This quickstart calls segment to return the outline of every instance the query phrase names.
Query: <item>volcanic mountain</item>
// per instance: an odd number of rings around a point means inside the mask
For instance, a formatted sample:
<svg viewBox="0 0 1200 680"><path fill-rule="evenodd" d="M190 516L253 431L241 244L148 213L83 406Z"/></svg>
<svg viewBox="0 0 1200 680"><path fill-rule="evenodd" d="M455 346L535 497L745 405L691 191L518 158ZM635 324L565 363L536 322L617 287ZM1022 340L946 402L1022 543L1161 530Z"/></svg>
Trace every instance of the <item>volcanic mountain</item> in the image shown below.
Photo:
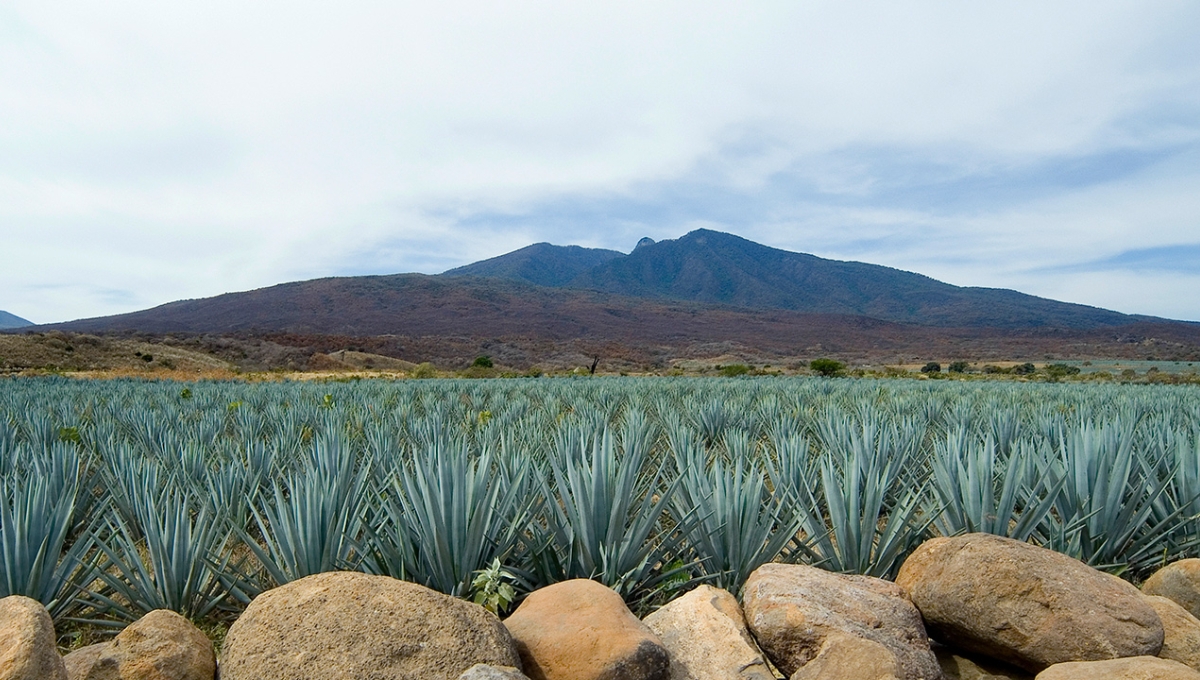
<svg viewBox="0 0 1200 680"><path fill-rule="evenodd" d="M914 351L984 338L1040 338L1037 352L1053 351L1056 343L1126 343L1164 337L1178 357L1200 352L1200 324L1136 316L999 289L953 286L916 273L866 263L839 261L767 247L730 234L699 229L674 240L640 242L632 253L542 243L436 275L404 274L316 279L196 300L184 300L133 313L54 325L68 331L206 334L300 334L308 336L366 337L523 338L527 341L600 341L677 347L722 342L794 353L806 347L855 348L859 351Z"/></svg>

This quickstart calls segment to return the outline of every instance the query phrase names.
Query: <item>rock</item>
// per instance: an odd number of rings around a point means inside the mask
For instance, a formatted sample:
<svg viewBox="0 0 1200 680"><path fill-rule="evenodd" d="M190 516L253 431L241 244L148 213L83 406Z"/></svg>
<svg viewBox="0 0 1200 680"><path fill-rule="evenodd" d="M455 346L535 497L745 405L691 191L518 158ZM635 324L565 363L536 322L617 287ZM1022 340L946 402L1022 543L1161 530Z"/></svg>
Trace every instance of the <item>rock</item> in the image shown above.
<svg viewBox="0 0 1200 680"><path fill-rule="evenodd" d="M123 630L110 642L102 646L84 680L213 680L216 673L216 660L211 640L180 614L167 610L154 610Z"/></svg>
<svg viewBox="0 0 1200 680"><path fill-rule="evenodd" d="M764 652L781 671L794 678L895 678L899 680L935 679L941 675L918 612L901 588L892 583L871 577L836 574L804 565L767 564L756 570L746 582L743 598L747 623Z"/></svg>
<svg viewBox="0 0 1200 680"><path fill-rule="evenodd" d="M100 643L83 647L67 654L63 659L65 665L68 680L85 680L102 652L107 648L109 643Z"/></svg>
<svg viewBox="0 0 1200 680"><path fill-rule="evenodd" d="M352 572L329 572L306 577L258 595L228 631L223 648L220 680L323 680L327 678L367 678L383 680L415 678L455 680L473 665L519 666L519 660L507 631L498 619L480 606L442 594L422 586L386 577Z"/></svg>
<svg viewBox="0 0 1200 680"><path fill-rule="evenodd" d="M726 591L706 585L702 585L645 617L644 622L662 641L670 655L670 680L775 680L770 671L746 627L742 611L735 597Z"/></svg>
<svg viewBox="0 0 1200 680"><path fill-rule="evenodd" d="M56 636L52 620L42 604L33 599L21 596L11 596L0 599L0 680L67 680L66 668L56 649Z"/></svg>
<svg viewBox="0 0 1200 680"><path fill-rule="evenodd" d="M555 584L532 592L505 622L515 641L526 674L534 680L665 680L669 677L669 656L660 639L628 610L620 595L599 583L583 579L574 579Z"/></svg>
<svg viewBox="0 0 1200 680"><path fill-rule="evenodd" d="M922 544L903 564L897 579L919 609L932 636L944 643L1037 672L1048 666L1069 661L1089 661L1157 654L1163 642L1163 627L1156 613L1133 586L1062 554L1006 538L984 534L969 534L951 538L936 538Z"/></svg>
<svg viewBox="0 0 1200 680"><path fill-rule="evenodd" d="M476 664L461 675L457 680L528 680L527 676L522 673L519 669L509 666L496 666L484 664Z"/></svg>
<svg viewBox="0 0 1200 680"><path fill-rule="evenodd" d="M1200 621L1181 606L1172 600L1159 596L1146 596L1147 601L1159 616L1164 628L1164 642L1158 657L1177 661L1200 671Z"/></svg>
<svg viewBox="0 0 1200 680"><path fill-rule="evenodd" d="M1051 666L1037 675L1035 680L1200 680L1200 673L1178 662L1150 656L1139 656L1100 661L1082 662L1066 662Z"/></svg>
<svg viewBox="0 0 1200 680"><path fill-rule="evenodd" d="M1172 600L1180 605L1195 617L1200 618L1200 559L1193 558L1180 560L1163 567L1146 580L1142 586L1142 592L1148 595L1162 596Z"/></svg>
<svg viewBox="0 0 1200 680"><path fill-rule="evenodd" d="M959 651L944 645L934 644L933 650L937 658L945 680L1033 680L1033 675L1019 669L994 661L970 657Z"/></svg>

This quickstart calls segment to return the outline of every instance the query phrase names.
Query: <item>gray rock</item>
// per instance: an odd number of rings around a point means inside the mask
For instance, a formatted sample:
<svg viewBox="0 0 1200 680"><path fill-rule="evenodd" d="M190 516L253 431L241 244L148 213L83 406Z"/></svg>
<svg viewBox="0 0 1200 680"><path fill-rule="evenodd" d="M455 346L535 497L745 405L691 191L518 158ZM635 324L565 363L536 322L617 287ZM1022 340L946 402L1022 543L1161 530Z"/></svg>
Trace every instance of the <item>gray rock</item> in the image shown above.
<svg viewBox="0 0 1200 680"><path fill-rule="evenodd" d="M495 666L484 664L477 664L469 669L460 676L457 680L528 680L527 676L522 673L519 669L509 666Z"/></svg>
<svg viewBox="0 0 1200 680"><path fill-rule="evenodd" d="M755 571L745 585L743 600L746 620L761 648L779 669L794 679L891 678L898 680L932 680L940 677L941 673L918 612L899 586L877 578L836 574L804 565L767 564Z"/></svg>

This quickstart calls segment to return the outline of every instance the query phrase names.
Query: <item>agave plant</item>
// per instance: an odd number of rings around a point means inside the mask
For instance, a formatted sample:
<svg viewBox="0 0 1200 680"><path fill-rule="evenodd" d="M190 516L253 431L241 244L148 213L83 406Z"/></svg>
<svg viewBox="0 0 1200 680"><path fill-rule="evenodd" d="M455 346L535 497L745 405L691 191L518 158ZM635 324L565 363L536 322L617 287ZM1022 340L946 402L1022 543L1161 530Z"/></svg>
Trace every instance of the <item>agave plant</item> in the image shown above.
<svg viewBox="0 0 1200 680"><path fill-rule="evenodd" d="M103 558L89 575L105 583L106 591L89 593L86 599L89 604L125 622L133 621L152 610L168 609L194 619L206 616L223 604L231 593L229 582L223 575L228 566L227 549L233 537L226 524L213 515L208 506L183 490L169 485L159 490L149 490L131 500L137 524L136 532L119 512L109 513L102 529L90 533ZM101 625L122 625L101 621Z"/></svg>
<svg viewBox="0 0 1200 680"><path fill-rule="evenodd" d="M752 462L744 432L731 430L726 432L726 459L719 455L708 461L703 447L692 441L672 441L673 452L680 475L679 491L672 498L672 514L677 525L692 526L685 538L699 560L699 568L715 586L737 593L754 569L777 558L799 531L800 517L789 497L784 494L769 494L765 470ZM730 445L731 440L741 444Z"/></svg>
<svg viewBox="0 0 1200 680"><path fill-rule="evenodd" d="M664 582L677 577L682 568L661 570L662 565L672 564L679 556L690 518L668 532L660 521L679 484L665 481L666 461L651 463L638 417L626 417L626 448L619 453L611 428L603 427L599 432L573 428L559 434L557 445L549 459L553 484L544 481L543 492L550 500L542 516L541 549L535 553L535 566L542 581L547 583L572 578L594 578L632 600L645 595Z"/></svg>
<svg viewBox="0 0 1200 680"><path fill-rule="evenodd" d="M77 454L70 447L52 447L52 459L35 459L20 476L0 477L0 596L21 595L40 601L56 621L75 609L83 585L88 581L90 540L74 536L77 502L81 492L82 472ZM18 451L11 451L15 458L24 458Z"/></svg>
<svg viewBox="0 0 1200 680"><path fill-rule="evenodd" d="M477 573L498 559L510 557L520 541L537 496L530 493L532 465L527 457L496 455L490 447L475 456L461 439L455 442L435 442L419 451L386 480L378 520L373 523L367 551L367 570L412 580L453 596L466 596Z"/></svg>

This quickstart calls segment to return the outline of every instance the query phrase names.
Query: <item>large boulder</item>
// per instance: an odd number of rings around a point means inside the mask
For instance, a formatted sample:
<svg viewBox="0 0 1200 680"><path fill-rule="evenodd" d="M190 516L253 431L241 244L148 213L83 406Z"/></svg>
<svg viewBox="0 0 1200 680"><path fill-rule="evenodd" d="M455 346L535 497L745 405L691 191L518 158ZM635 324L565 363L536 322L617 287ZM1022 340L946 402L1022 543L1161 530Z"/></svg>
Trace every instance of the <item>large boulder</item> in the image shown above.
<svg viewBox="0 0 1200 680"><path fill-rule="evenodd" d="M496 617L477 605L436 592L426 587L386 577L350 572L331 572L306 577L259 595L230 628L224 642L221 664L221 680L324 680L328 678L370 678L374 680L454 680L477 663L519 667L519 660L508 632Z"/></svg>
<svg viewBox="0 0 1200 680"><path fill-rule="evenodd" d="M940 671L918 612L901 588L892 583L871 577L836 574L804 565L767 564L756 570L745 584L743 600L747 622L762 649L779 669L794 679L821 678L859 678L909 680L932 680L940 677Z"/></svg>
<svg viewBox="0 0 1200 680"><path fill-rule="evenodd" d="M1178 662L1149 656L1139 656L1100 661L1082 662L1067 662L1054 665L1037 674L1035 680L1200 680L1200 673Z"/></svg>
<svg viewBox="0 0 1200 680"><path fill-rule="evenodd" d="M942 642L1035 671L1066 661L1091 661L1159 653L1164 633L1159 617L1134 586L1062 554L1006 538L985 534L969 534L951 538L936 538L922 544L903 564L897 579L919 609L932 636Z"/></svg>
<svg viewBox="0 0 1200 680"><path fill-rule="evenodd" d="M1177 603L1165 597L1151 595L1146 597L1147 602L1154 608L1163 624L1164 632L1164 642L1158 657L1174 660L1196 669L1200 670L1200 621Z"/></svg>
<svg viewBox="0 0 1200 680"><path fill-rule="evenodd" d="M742 611L735 597L726 591L706 585L702 585L645 617L644 622L660 639L671 655L670 680L775 680L746 627Z"/></svg>
<svg viewBox="0 0 1200 680"><path fill-rule="evenodd" d="M1145 594L1165 597L1174 601L1187 610L1195 617L1200 618L1200 559L1192 558L1177 561L1167 565L1150 576L1142 585L1142 590Z"/></svg>
<svg viewBox="0 0 1200 680"><path fill-rule="evenodd" d="M0 680L67 680L66 668L56 649L56 636L52 620L43 606L35 600L21 596L11 596L0 599Z"/></svg>
<svg viewBox="0 0 1200 680"><path fill-rule="evenodd" d="M63 657L68 680L85 680L102 652L108 648L109 643L100 643L90 645L74 650Z"/></svg>
<svg viewBox="0 0 1200 680"><path fill-rule="evenodd" d="M82 677L86 680L213 680L216 672L216 659L211 641L189 621L177 613L165 610L154 610L123 630L110 642L100 647L91 666Z"/></svg>
<svg viewBox="0 0 1200 680"><path fill-rule="evenodd" d="M532 592L505 622L516 643L526 674L534 680L667 680L669 676L669 656L660 639L629 611L621 597L614 591L594 581L575 579L555 584Z"/></svg>

